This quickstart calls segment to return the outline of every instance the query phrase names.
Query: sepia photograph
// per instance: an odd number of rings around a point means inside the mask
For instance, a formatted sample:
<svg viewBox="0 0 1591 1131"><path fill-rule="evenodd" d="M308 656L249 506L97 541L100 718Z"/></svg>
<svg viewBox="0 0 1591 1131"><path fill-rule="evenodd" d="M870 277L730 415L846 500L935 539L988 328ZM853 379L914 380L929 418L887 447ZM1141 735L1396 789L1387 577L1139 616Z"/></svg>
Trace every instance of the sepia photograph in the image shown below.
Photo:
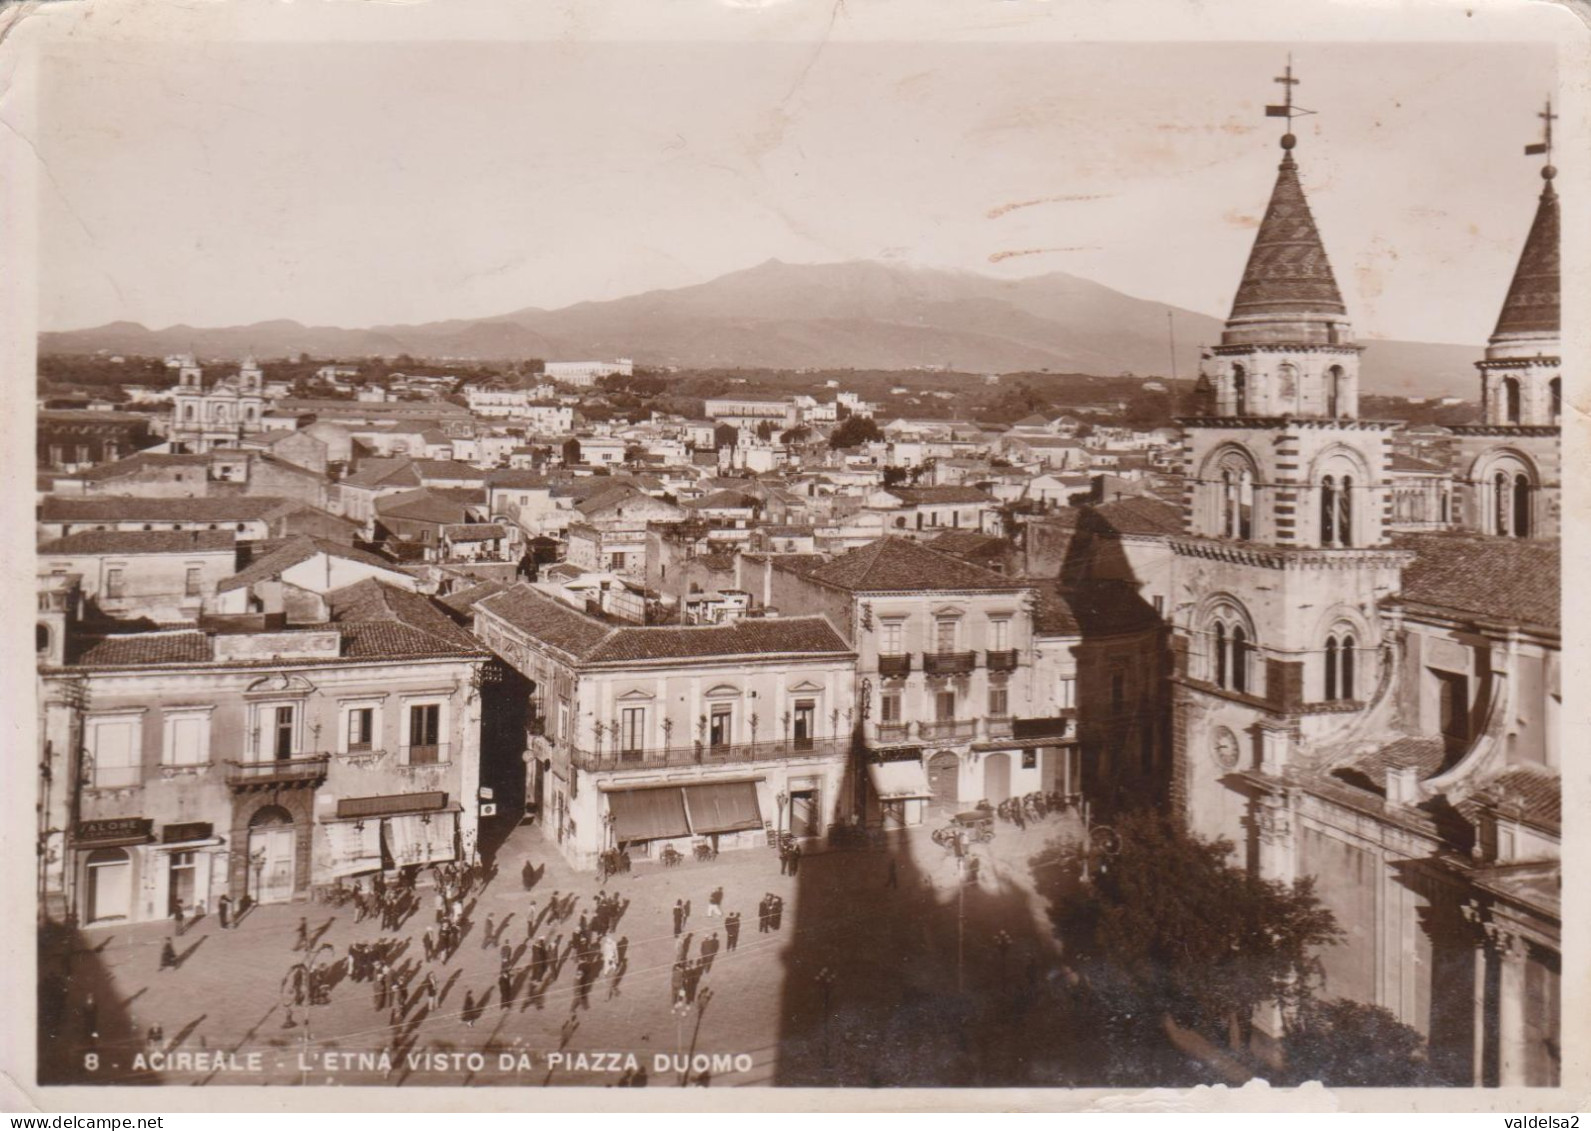
<svg viewBox="0 0 1591 1131"><path fill-rule="evenodd" d="M15 202L11 384L11 608L33 587L35 664L13 672L9 915L25 1009L6 1023L12 1110L155 1109L338 1087L349 1110L411 1110L416 1090L473 1088L528 1107L563 1089L670 1088L679 1103L869 1103L933 1088L946 1104L1078 1106L1086 1095L1268 1086L1272 1100L1403 1088L1444 1110L1556 1111L1585 1087L1585 937L1565 928L1564 802L1584 804L1584 712L1563 638L1565 371L1583 357L1584 263L1565 260L1587 191L1583 26L1539 6L1453 7L1399 33L1325 5L1281 4L1256 21L1084 35L1055 6L925 4L920 31L901 5L716 4L679 18L618 3L447 21L429 5L127 5L72 0L13 8L0 56L28 100L4 151Z"/></svg>

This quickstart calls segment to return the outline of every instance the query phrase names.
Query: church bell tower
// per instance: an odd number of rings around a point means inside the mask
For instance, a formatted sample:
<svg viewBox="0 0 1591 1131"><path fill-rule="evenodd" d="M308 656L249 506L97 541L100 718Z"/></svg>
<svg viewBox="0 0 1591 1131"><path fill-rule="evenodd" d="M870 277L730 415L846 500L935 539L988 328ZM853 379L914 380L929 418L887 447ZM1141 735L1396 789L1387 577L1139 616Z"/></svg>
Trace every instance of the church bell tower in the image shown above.
<svg viewBox="0 0 1591 1131"><path fill-rule="evenodd" d="M1388 545L1388 463L1395 422L1362 421L1358 416L1360 352L1301 178L1293 119L1309 113L1292 100L1296 79L1290 63L1280 82L1286 97L1266 115L1288 119L1277 176L1219 344L1207 349L1200 380L1213 390L1214 407L1184 420L1184 537L1174 539L1176 674L1175 705L1176 800L1193 832L1228 838L1268 875L1290 879L1291 858L1281 783L1287 769L1369 710L1384 692L1379 599L1396 589L1406 555Z"/></svg>

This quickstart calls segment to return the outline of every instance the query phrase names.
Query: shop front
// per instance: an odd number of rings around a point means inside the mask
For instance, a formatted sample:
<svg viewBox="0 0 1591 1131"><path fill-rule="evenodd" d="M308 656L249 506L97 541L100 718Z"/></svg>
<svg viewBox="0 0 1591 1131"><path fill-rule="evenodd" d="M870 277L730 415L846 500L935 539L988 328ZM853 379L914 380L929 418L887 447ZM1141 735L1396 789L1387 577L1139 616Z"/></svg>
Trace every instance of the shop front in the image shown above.
<svg viewBox="0 0 1591 1131"><path fill-rule="evenodd" d="M321 828L326 841L324 851L317 854L317 880L330 881L454 861L460 859L459 815L463 808L442 790L413 793L337 799L335 811L323 818Z"/></svg>
<svg viewBox="0 0 1591 1131"><path fill-rule="evenodd" d="M652 856L671 844L677 851L694 851L694 843L708 844L715 851L766 845L768 824L764 801L758 797L762 778L725 781L675 783L630 787L604 787L610 844L604 847L620 848L640 856Z"/></svg>
<svg viewBox="0 0 1591 1131"><path fill-rule="evenodd" d="M78 919L89 926L140 919L136 895L149 862L142 849L154 840L152 819L140 817L119 817L81 820L73 828L72 849L77 866Z"/></svg>

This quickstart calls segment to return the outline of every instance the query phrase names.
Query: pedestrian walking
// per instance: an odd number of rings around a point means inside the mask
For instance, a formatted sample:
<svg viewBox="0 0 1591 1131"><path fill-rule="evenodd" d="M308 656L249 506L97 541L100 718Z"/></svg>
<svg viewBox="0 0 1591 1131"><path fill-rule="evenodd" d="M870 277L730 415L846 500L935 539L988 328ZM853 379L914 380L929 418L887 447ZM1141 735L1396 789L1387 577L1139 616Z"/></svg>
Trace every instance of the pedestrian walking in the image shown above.
<svg viewBox="0 0 1591 1131"><path fill-rule="evenodd" d="M526 912L526 937L528 941L533 935L540 922L540 914L537 900L532 899Z"/></svg>
<svg viewBox="0 0 1591 1131"><path fill-rule="evenodd" d="M499 973L498 986L500 1001L500 1009L507 1010L511 1008L513 992L513 980L510 971L506 968Z"/></svg>
<svg viewBox="0 0 1591 1131"><path fill-rule="evenodd" d="M682 926L687 926L691 912L691 902L687 898L683 904Z"/></svg>
<svg viewBox="0 0 1591 1131"><path fill-rule="evenodd" d="M721 946L716 930L701 944L701 959L704 974L710 972L712 965Z"/></svg>
<svg viewBox="0 0 1591 1131"><path fill-rule="evenodd" d="M163 971L167 969L176 969L178 962L177 956L171 937L166 937L162 944L159 969Z"/></svg>
<svg viewBox="0 0 1591 1131"><path fill-rule="evenodd" d="M434 959L436 952L437 945L431 927L427 926L423 932L421 941L424 956L426 961L430 961Z"/></svg>
<svg viewBox="0 0 1591 1131"><path fill-rule="evenodd" d="M184 933L185 923L185 911L180 901L175 903L172 909L172 917L174 924L175 935L179 937Z"/></svg>
<svg viewBox="0 0 1591 1131"><path fill-rule="evenodd" d="M492 913L488 912L483 925L482 944L481 949L487 949L494 943L495 930L494 917Z"/></svg>
<svg viewBox="0 0 1591 1131"><path fill-rule="evenodd" d="M473 1028L476 1022L476 1006L472 991L466 990L462 1008L462 1017L467 1027Z"/></svg>
<svg viewBox="0 0 1591 1131"><path fill-rule="evenodd" d="M782 910L783 898L773 894L770 898L770 914L772 930L777 931L782 928Z"/></svg>
<svg viewBox="0 0 1591 1131"><path fill-rule="evenodd" d="M726 950L733 951L737 949L741 922L741 914L737 911L727 916L725 922Z"/></svg>
<svg viewBox="0 0 1591 1131"><path fill-rule="evenodd" d="M683 901L677 899L673 909L673 933L675 937L679 937L683 933L684 919L684 908Z"/></svg>
<svg viewBox="0 0 1591 1131"><path fill-rule="evenodd" d="M151 1053L160 1050L164 1043L164 1033L163 1026L157 1022L150 1027L146 1034L146 1046Z"/></svg>
<svg viewBox="0 0 1591 1131"><path fill-rule="evenodd" d="M712 891L709 896L708 917L723 917L724 888L720 885Z"/></svg>
<svg viewBox="0 0 1591 1131"><path fill-rule="evenodd" d="M309 931L307 921L307 917L301 917L297 929L296 938L293 950L307 949L309 945Z"/></svg>
<svg viewBox="0 0 1591 1131"><path fill-rule="evenodd" d="M426 995L428 1012L434 1013L437 1009L438 1003L438 987L434 972L428 972L422 986Z"/></svg>
<svg viewBox="0 0 1591 1131"><path fill-rule="evenodd" d="M759 924L759 933L766 933L770 930L771 912L770 905L772 896L766 894L758 904Z"/></svg>
<svg viewBox="0 0 1591 1131"><path fill-rule="evenodd" d="M797 874L802 854L802 849L798 843L791 848L790 858L789 875L794 876Z"/></svg>
<svg viewBox="0 0 1591 1131"><path fill-rule="evenodd" d="M220 929L225 930L230 928L232 905L229 895L222 893L217 902L217 911Z"/></svg>

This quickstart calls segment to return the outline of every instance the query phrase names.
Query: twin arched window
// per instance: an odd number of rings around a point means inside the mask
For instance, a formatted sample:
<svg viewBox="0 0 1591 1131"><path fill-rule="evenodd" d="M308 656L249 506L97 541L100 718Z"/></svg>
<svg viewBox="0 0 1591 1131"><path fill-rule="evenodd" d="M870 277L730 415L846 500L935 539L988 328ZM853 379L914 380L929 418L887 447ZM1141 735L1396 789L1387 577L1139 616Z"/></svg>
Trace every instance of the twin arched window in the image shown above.
<svg viewBox="0 0 1591 1131"><path fill-rule="evenodd" d="M1356 640L1350 631L1328 635L1325 645L1324 680L1323 697L1326 701L1353 700L1355 695L1356 661Z"/></svg>
<svg viewBox="0 0 1591 1131"><path fill-rule="evenodd" d="M1217 618L1212 626L1211 635L1213 653L1211 674L1217 687L1247 694L1251 683L1250 666L1254 645L1244 624L1234 622L1230 624L1225 620Z"/></svg>
<svg viewBox="0 0 1591 1131"><path fill-rule="evenodd" d="M1493 533L1502 536L1529 538L1531 531L1531 509L1532 485L1528 476L1521 472L1510 476L1506 471L1497 471L1494 476L1492 485L1493 501Z"/></svg>
<svg viewBox="0 0 1591 1131"><path fill-rule="evenodd" d="M1354 488L1353 476L1344 474L1340 479L1332 475L1322 477L1320 491L1320 541L1323 546L1337 546L1348 547L1353 545L1353 515L1352 492Z"/></svg>

